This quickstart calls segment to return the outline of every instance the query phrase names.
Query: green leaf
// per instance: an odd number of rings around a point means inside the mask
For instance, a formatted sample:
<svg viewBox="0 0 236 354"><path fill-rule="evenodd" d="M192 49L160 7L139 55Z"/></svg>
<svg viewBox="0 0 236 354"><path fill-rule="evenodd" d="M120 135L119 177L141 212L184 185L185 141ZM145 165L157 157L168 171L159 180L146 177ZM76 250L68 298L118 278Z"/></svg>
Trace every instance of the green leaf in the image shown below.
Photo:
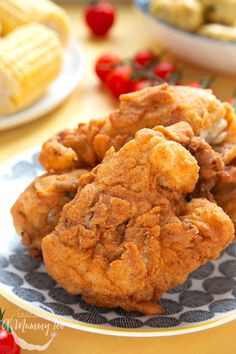
<svg viewBox="0 0 236 354"><path fill-rule="evenodd" d="M0 321L0 326L10 333L10 334L13 333L13 330L8 326L6 322Z"/></svg>
<svg viewBox="0 0 236 354"><path fill-rule="evenodd" d="M2 323L4 315L6 311L7 310L2 310L0 307L0 320Z"/></svg>
<svg viewBox="0 0 236 354"><path fill-rule="evenodd" d="M89 5L96 5L98 2L98 0L85 0L85 3Z"/></svg>
<svg viewBox="0 0 236 354"><path fill-rule="evenodd" d="M214 76L213 74L208 80L205 76L204 78L204 74L203 76L202 74L199 80L201 87L205 89L210 88L211 85L216 78L215 74Z"/></svg>
<svg viewBox="0 0 236 354"><path fill-rule="evenodd" d="M148 69L153 69L159 61L160 59L159 55L158 57L154 57L148 65Z"/></svg>
<svg viewBox="0 0 236 354"><path fill-rule="evenodd" d="M131 79L133 80L150 79L154 79L154 74L147 70L139 70L141 71L136 71L131 74Z"/></svg>
<svg viewBox="0 0 236 354"><path fill-rule="evenodd" d="M3 328L11 334L13 332L11 328L7 325L7 323L3 321L4 313L5 315L6 310L2 310L0 307L0 326L2 326L2 328Z"/></svg>
<svg viewBox="0 0 236 354"><path fill-rule="evenodd" d="M133 66L135 64L133 60L133 59L128 58L124 58L121 63L129 66Z"/></svg>
<svg viewBox="0 0 236 354"><path fill-rule="evenodd" d="M177 70L171 74L169 80L168 80L170 84L175 84L181 80L182 76L182 72L181 70Z"/></svg>

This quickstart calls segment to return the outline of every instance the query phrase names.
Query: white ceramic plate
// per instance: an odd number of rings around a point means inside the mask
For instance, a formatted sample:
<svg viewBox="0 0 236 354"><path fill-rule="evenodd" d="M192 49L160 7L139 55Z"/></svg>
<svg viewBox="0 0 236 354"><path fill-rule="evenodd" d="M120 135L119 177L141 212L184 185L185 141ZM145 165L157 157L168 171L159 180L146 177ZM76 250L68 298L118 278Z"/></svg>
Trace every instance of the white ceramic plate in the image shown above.
<svg viewBox="0 0 236 354"><path fill-rule="evenodd" d="M21 191L38 175L43 172L37 158L37 150L30 150L15 157L0 168L0 228L1 232L0 263L0 294L20 307L38 316L65 326L77 329L96 333L134 337L146 337L167 336L194 332L217 326L230 321L236 318L236 243L231 244L217 261L209 262L191 274L184 284L164 294L160 303L166 311L162 316L145 316L136 312L126 312L119 308L115 309L99 308L86 304L80 296L70 296L48 276L43 264L34 260L28 256L26 250L20 243L20 238L15 232L9 210Z"/></svg>
<svg viewBox="0 0 236 354"><path fill-rule="evenodd" d="M148 7L151 0L134 0L134 1L138 8L144 16L144 19L155 38L168 49L177 56L198 65L211 70L214 70L230 74L236 74L236 42L229 42L222 40L213 39L202 36L179 29L169 24L162 22L149 13Z"/></svg>
<svg viewBox="0 0 236 354"><path fill-rule="evenodd" d="M43 97L33 104L24 110L15 114L8 116L0 116L0 131L15 127L37 119L51 111L63 102L71 93L76 87L79 83L82 77L83 71L83 59L82 52L81 48L79 44L75 39L71 39L69 46L65 50L63 67L61 72L57 79L50 85L47 91Z"/></svg>

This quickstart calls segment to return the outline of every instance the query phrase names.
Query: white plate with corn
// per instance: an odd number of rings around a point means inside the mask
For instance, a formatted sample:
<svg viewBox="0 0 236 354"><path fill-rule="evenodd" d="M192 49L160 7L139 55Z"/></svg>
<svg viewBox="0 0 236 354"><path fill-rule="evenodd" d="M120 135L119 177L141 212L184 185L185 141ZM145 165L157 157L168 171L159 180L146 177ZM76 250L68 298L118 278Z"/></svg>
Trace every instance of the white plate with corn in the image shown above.
<svg viewBox="0 0 236 354"><path fill-rule="evenodd" d="M28 122L41 117L59 105L77 86L82 76L83 68L82 53L79 44L70 36L69 19L66 13L57 5L48 0L0 0L0 20L2 35L0 39L0 130L8 129Z"/></svg>

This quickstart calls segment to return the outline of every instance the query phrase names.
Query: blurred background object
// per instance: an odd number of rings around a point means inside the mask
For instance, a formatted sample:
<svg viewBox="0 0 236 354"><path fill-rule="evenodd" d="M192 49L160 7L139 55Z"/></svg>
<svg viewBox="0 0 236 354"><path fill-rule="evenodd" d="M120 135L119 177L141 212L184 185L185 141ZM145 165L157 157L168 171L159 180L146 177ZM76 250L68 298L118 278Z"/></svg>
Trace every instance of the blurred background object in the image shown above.
<svg viewBox="0 0 236 354"><path fill-rule="evenodd" d="M36 100L41 96L52 81L56 79L62 69L63 53L62 45L57 35L53 31L49 30L44 26L36 23L32 23L20 27L13 31L0 42L0 58L1 68L0 75L1 81L0 94L1 98L0 103L0 114L12 114L24 108Z"/></svg>
<svg viewBox="0 0 236 354"><path fill-rule="evenodd" d="M177 28L192 32L196 32L204 36L217 39L229 41L236 41L235 35L236 17L236 0L190 0L140 0L139 2L145 9L149 10L151 14L159 20L163 21L168 24L175 26ZM202 25L208 25L209 22L215 25L219 25L216 30L211 30L211 27L208 31L202 30Z"/></svg>
<svg viewBox="0 0 236 354"><path fill-rule="evenodd" d="M206 21L205 16L213 8L218 8L218 3L222 3L225 1L214 0L208 1L209 5L206 11L206 7L202 5L203 0L195 0L191 1L185 0L134 0L134 2L142 14L144 22L147 26L143 25L156 41L163 45L175 55L187 61L208 69L235 75L236 71L235 61L236 61L236 41L235 31L236 27L232 26L227 27L223 24L214 24L201 26L204 21ZM236 13L233 9L236 4L236 0L225 0L231 5L221 10L225 12L224 17L220 17L218 11L213 12L218 20L227 22L226 17L232 23L232 18L236 18ZM230 7L232 9L234 15L227 16ZM200 10L198 6L202 6L202 10ZM201 11L203 12L201 20Z"/></svg>
<svg viewBox="0 0 236 354"><path fill-rule="evenodd" d="M70 28L69 19L65 11L59 6L53 3L53 1L47 0L0 0L0 17L2 25L2 31L3 35L5 35L22 25L32 22L37 22L45 25L51 29L57 32L62 42L65 44L68 40L70 33Z"/></svg>
<svg viewBox="0 0 236 354"><path fill-rule="evenodd" d="M230 26L235 26L236 24L236 1L234 0L200 0L198 1L202 4L205 11L205 16L207 21L215 23L219 23L224 24Z"/></svg>
<svg viewBox="0 0 236 354"><path fill-rule="evenodd" d="M88 0L53 0L56 2L62 5L65 4L76 4L76 3L84 5L89 3ZM116 4L122 4L120 3L127 4L132 3L132 0L109 0L109 2Z"/></svg>
<svg viewBox="0 0 236 354"><path fill-rule="evenodd" d="M135 8L133 1L112 1L117 14L117 18L108 36L99 39L91 35L85 21L85 10L88 5L88 1L72 0L56 1L69 16L73 43L77 45L75 51L70 48L64 49L64 68L71 68L67 74L63 71L56 80L48 88L43 97L34 104L11 116L0 118L0 129L5 129L21 122L29 122L35 114L45 115L46 118L40 121L37 130L41 128L46 133L47 129L43 127L48 124L54 130L54 125L60 122L62 128L66 125L62 116L67 115L66 124L71 127L78 112L82 120L91 115L91 106L89 97L93 96L93 109L94 115L101 114L106 114L107 110L115 108L117 103L109 94L110 89L113 93L114 85L121 79L119 71L118 79L109 79L110 83L108 90L106 85L100 84L95 74L95 64L97 59L108 52L114 52L125 61L131 59L141 50L150 49L157 55L162 54L165 47L165 57L161 58L160 67L167 64L167 69L173 65L177 73L181 71L182 77L179 81L183 84L201 85L200 79L203 74L207 81L216 73L214 66L208 65L210 72L205 71L209 55L215 56L214 60L221 61L223 68L228 71L227 61L233 60L233 56L225 54L225 50L221 50L219 58L209 50L207 38L204 49L200 52L195 46L195 40L196 36L170 26L176 39L169 38L171 46L176 46L177 54L173 56L174 50L169 51L166 39L162 32L156 29L156 22L160 22L150 15L148 19L153 20L153 31L144 21L142 17ZM221 99L228 99L233 94L234 79L225 75L218 74L215 81L210 85ZM61 98L65 99L71 92L71 88L77 86L83 70L81 66L82 60L79 46L83 46L85 61L85 73L84 78L75 92L63 106L50 115L46 114L61 102ZM131 86L134 91L153 84L155 77L150 79L142 74ZM182 46L179 37L179 32L188 35L188 46ZM188 55L194 57L192 61L196 63L201 67L196 68L188 63ZM143 9L148 10L149 0L142 0ZM199 56L204 63L197 62ZM65 88L68 93L64 96ZM66 115L67 110L72 113ZM154 70L160 72L160 68ZM38 0L36 5L42 1ZM73 70L77 73L73 75ZM49 106L54 101L53 106Z"/></svg>
<svg viewBox="0 0 236 354"><path fill-rule="evenodd" d="M176 0L178 1L172 0L151 0L149 5L150 11L153 15L157 17L161 20L165 21L177 27L187 31L196 31L203 22L203 10L202 5L199 1L195 0L190 1L186 0Z"/></svg>
<svg viewBox="0 0 236 354"><path fill-rule="evenodd" d="M81 78L82 70L82 57L79 44L71 37L71 20L65 10L52 1L48 0L0 0L0 22L2 33L2 38L0 42L0 78L1 84L0 91L1 95L0 104L0 131L24 123L39 117L53 109L58 105L74 90Z"/></svg>

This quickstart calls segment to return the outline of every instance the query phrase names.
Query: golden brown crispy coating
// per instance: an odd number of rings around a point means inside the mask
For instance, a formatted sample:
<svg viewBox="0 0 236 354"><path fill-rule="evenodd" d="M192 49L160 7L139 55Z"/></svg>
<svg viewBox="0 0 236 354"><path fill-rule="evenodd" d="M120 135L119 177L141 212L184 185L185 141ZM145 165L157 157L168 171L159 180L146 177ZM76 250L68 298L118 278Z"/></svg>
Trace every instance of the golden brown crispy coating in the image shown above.
<svg viewBox="0 0 236 354"><path fill-rule="evenodd" d="M63 131L47 141L43 146L40 156L40 161L47 171L62 171L83 166L88 166L93 167L100 163L105 155L106 152L112 145L117 152L128 140L134 137L135 133L140 129L145 128L152 128L158 125L168 126L181 121L187 121L192 127L196 135L206 139L210 144L218 146L220 144L219 148L224 156L224 143L230 144L235 141L236 131L236 119L235 114L231 106L227 103L222 103L213 95L211 91L184 86L170 86L164 84L159 86L147 88L141 91L121 96L119 109L104 119L97 119L85 124L79 124L77 129Z"/></svg>
<svg viewBox="0 0 236 354"><path fill-rule="evenodd" d="M86 124L80 124L77 130L65 130L45 143L40 159L46 168L50 170L60 171L74 169L80 165L86 165L95 166L103 157L113 143L116 151L135 134L136 130L145 126L152 127L157 122L166 125L176 121L187 120L192 124L195 134L207 138L211 143L219 141L223 138L226 142L214 146L214 150L202 139L198 138L192 139L188 148L197 160L200 167L200 179L193 195L206 197L210 200L214 200L210 190L217 182L218 175L224 168L223 162L216 150L220 153L226 164L231 163L236 154L236 145L233 141L235 130L235 116L228 104L223 104L212 95L210 91L178 86L178 87L169 86L165 84L154 88L149 88L140 92L121 96L120 108L106 119L96 120ZM34 187L31 187L21 196L17 211L13 216L17 221L18 229L24 229L28 214L24 206L29 200L34 199ZM46 225L42 227L41 223L41 231L27 228L24 240L31 239L31 243L34 238L40 240L34 244L41 244L41 238L50 231ZM64 203L63 194L58 196L57 202L59 210ZM45 204L41 208L47 210L49 201L45 198L40 202ZM34 219L41 218L41 211L34 210ZM24 217L19 217L22 208ZM31 207L26 209L31 214ZM56 224L56 216L53 223ZM217 199L219 194L218 190Z"/></svg>
<svg viewBox="0 0 236 354"><path fill-rule="evenodd" d="M37 255L37 248L41 253L41 242L43 237L52 231L58 221L63 205L71 200L75 195L78 180L77 176L87 172L86 170L76 170L73 172L60 175L45 175L35 180L20 196L12 209L12 214L17 231L22 235L23 244L29 245L30 255ZM224 165L220 156L201 138L193 137L193 133L191 128L183 122L172 126L167 129L161 126L157 127L159 131L163 131L167 138L171 139L185 145L196 159L200 168L198 183L193 195L188 197L189 200L194 196L200 196L215 201L210 191L215 184L219 172L223 171Z"/></svg>
<svg viewBox="0 0 236 354"><path fill-rule="evenodd" d="M236 166L227 166L223 172L219 175L219 180L218 178L217 184L213 190L214 197L217 202L224 210L230 217L231 219L234 223L236 226Z"/></svg>
<svg viewBox="0 0 236 354"><path fill-rule="evenodd" d="M51 174L45 174L35 179L19 197L13 206L11 210L16 230L22 237L22 242L28 246L32 255L39 255L41 248L41 242L43 237L52 231L58 222L63 206L75 196L77 190L78 178L89 171L80 169L59 175Z"/></svg>
<svg viewBox="0 0 236 354"><path fill-rule="evenodd" d="M223 161L225 165L235 164L236 156L236 117L233 108L227 103L221 103L209 90L197 89L185 86L169 86L166 84L150 88L137 92L121 96L119 109L102 120L94 120L87 124L79 124L78 128L71 131L63 131L44 144L40 157L40 161L47 170L60 171L86 165L93 167L102 160L107 150L112 146L118 151L125 143L134 136L135 132L142 128L152 128L159 124L166 126L181 121L186 121L190 123L196 136L200 136L213 146L213 151L209 151L210 147L204 148L204 141L192 143L192 150L201 166L201 178L195 191L195 195L207 197L210 201L214 199L210 191L217 181L217 177L223 166ZM224 194L220 197L220 190L217 190L217 200L227 198ZM207 181L202 176L203 174L215 174ZM214 154L214 150L219 153L224 161ZM233 194L236 194L231 185L229 187ZM227 206L225 210L229 210L233 206ZM226 207L226 201L220 204ZM228 196L227 205L231 202ZM206 163L209 157L209 165Z"/></svg>
<svg viewBox="0 0 236 354"><path fill-rule="evenodd" d="M231 142L227 142L224 144L219 145L214 147L215 150L220 153L224 161L225 165L229 165L231 164L235 165L236 159L236 131L234 139L233 136Z"/></svg>
<svg viewBox="0 0 236 354"><path fill-rule="evenodd" d="M191 130L185 122L169 128L158 127L154 130L146 129L140 130L134 139L125 144L116 154L113 147L107 152L103 162L90 173L80 178L78 191L75 199L65 205L59 222L54 231L43 239L42 247L45 264L50 275L71 294L82 294L86 301L94 305L110 307L120 306L126 310L136 310L148 314L158 314L163 311L156 302L163 292L183 282L191 272L209 259L216 258L234 237L234 227L229 218L220 207L203 198L192 199L188 204L185 200L186 194L193 191L198 180L199 167L196 160L187 149L178 142L188 145L191 141L192 135Z"/></svg>
<svg viewBox="0 0 236 354"><path fill-rule="evenodd" d="M212 189L218 182L219 178L224 171L225 167L223 160L220 154L215 151L205 140L199 137L193 137L190 142L187 146L187 148L196 159L200 168L199 175L199 179L194 191L193 195L197 197L201 196L206 198L211 201L214 201L214 198L212 194Z"/></svg>

